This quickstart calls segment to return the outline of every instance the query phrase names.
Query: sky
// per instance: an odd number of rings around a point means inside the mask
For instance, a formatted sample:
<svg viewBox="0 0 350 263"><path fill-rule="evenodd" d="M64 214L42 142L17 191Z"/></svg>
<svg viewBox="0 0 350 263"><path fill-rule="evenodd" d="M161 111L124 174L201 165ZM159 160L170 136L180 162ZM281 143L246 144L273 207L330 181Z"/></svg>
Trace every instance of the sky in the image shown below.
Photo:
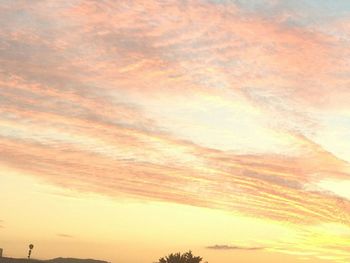
<svg viewBox="0 0 350 263"><path fill-rule="evenodd" d="M27 257L29 243L34 243L32 257L42 259L60 257L94 258L123 263L140 263L153 262L169 253L190 251L211 263L252 262L341 263L350 261L350 2L346 0L146 0L108 0L94 1L70 0L50 1L0 0L0 244L6 257Z"/></svg>

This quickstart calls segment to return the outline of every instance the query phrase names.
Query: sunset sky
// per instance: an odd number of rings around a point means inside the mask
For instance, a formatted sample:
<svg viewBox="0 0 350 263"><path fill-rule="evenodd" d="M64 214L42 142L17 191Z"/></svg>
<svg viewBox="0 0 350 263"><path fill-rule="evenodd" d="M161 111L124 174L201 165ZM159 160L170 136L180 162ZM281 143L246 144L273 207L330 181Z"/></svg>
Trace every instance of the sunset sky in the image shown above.
<svg viewBox="0 0 350 263"><path fill-rule="evenodd" d="M26 257L29 243L35 244L32 257L43 259L58 257L96 258L116 263L150 263L171 252L184 252L190 249L210 263L327 263L350 262L350 0L102 0L98 1L78 0L0 0L0 244L5 256Z"/></svg>

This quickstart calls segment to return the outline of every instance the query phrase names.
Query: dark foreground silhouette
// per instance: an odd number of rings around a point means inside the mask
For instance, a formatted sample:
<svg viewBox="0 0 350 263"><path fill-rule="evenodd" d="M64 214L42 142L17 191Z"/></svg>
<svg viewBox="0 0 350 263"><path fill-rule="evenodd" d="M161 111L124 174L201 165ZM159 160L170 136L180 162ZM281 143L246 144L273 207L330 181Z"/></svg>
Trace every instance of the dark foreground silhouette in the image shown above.
<svg viewBox="0 0 350 263"><path fill-rule="evenodd" d="M2 257L1 259L0 257L0 263L111 263L109 262L100 260L88 259L66 258L57 258L49 260L42 260L22 258L23 259ZM191 251L182 254L180 253L173 253L161 258L156 262L154 263L200 263L202 262L202 258L198 256L194 256Z"/></svg>
<svg viewBox="0 0 350 263"><path fill-rule="evenodd" d="M39 260L33 259L27 260L29 259L22 259L12 258L2 257L4 258L0 258L0 263L108 263L110 262L99 260L89 259L85 259L67 258L57 258L49 260Z"/></svg>

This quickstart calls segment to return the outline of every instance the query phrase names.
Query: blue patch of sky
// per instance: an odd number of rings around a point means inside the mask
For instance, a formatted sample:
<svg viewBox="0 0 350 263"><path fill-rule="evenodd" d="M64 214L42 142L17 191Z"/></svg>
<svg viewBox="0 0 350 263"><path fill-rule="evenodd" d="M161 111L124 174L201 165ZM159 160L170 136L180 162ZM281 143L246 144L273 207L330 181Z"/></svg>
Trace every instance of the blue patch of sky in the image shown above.
<svg viewBox="0 0 350 263"><path fill-rule="evenodd" d="M291 24L300 25L306 25L316 23L323 23L332 20L340 19L345 17L350 16L350 0L206 0L212 3L219 4L224 4L228 5L233 4L239 7L243 12L250 13L258 13L259 15L272 18L286 13L291 14L291 17L286 22Z"/></svg>

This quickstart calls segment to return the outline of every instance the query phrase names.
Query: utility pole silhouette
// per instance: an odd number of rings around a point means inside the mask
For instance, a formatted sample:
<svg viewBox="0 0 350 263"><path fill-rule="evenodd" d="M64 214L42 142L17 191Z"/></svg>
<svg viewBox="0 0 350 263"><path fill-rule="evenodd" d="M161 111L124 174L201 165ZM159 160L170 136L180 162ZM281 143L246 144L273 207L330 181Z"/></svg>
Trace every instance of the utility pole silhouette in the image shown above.
<svg viewBox="0 0 350 263"><path fill-rule="evenodd" d="M28 260L30 260L32 249L33 251L34 246L35 245L31 244L29 246L28 256Z"/></svg>

